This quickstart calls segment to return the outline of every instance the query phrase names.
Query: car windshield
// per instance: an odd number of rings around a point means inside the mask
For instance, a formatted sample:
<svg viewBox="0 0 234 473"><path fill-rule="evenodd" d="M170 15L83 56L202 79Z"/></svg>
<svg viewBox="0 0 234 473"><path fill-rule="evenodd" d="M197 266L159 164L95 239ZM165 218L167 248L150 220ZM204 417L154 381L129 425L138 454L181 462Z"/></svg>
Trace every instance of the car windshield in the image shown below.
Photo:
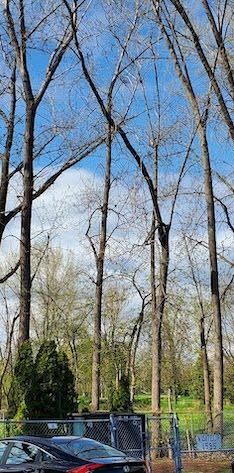
<svg viewBox="0 0 234 473"><path fill-rule="evenodd" d="M126 456L123 452L119 451L112 447L89 439L57 439L53 439L55 443L67 451L71 452L80 458L89 460L93 458L103 458L120 457L124 457Z"/></svg>

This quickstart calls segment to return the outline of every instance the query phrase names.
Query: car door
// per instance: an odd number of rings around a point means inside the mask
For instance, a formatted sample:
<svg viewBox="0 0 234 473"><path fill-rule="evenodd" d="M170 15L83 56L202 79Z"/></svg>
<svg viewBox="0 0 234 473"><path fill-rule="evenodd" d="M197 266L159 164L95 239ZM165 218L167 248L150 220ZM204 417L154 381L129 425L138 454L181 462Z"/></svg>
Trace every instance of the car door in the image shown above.
<svg viewBox="0 0 234 473"><path fill-rule="evenodd" d="M4 470L1 464L4 459L6 456L8 449L9 451L10 445L8 441L0 441L0 472L3 472Z"/></svg>
<svg viewBox="0 0 234 473"><path fill-rule="evenodd" d="M6 451L2 458L2 462L0 466L0 473L39 473L39 465L38 461L39 457L39 449L34 445L28 443L17 441L13 441L15 442L10 442L10 446Z"/></svg>
<svg viewBox="0 0 234 473"><path fill-rule="evenodd" d="M57 458L57 459L52 455L46 452L41 450L39 458L40 469L39 467L38 473L63 473L67 471L69 467L70 466L66 463L68 462L63 462L62 460Z"/></svg>

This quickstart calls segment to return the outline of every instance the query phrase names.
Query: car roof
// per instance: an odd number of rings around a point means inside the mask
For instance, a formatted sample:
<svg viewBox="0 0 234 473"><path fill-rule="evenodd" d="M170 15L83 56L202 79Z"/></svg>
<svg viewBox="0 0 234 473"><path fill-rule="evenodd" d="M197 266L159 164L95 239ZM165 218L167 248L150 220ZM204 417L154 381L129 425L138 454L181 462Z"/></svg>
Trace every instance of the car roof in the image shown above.
<svg viewBox="0 0 234 473"><path fill-rule="evenodd" d="M17 435L19 436L8 437L1 440L4 441L18 441L31 442L39 445L40 444L46 445L50 446L52 443L52 438L50 437L44 437L25 435Z"/></svg>
<svg viewBox="0 0 234 473"><path fill-rule="evenodd" d="M0 440L3 441L18 441L22 442L31 443L44 450L56 457L56 456L67 460L74 461L72 462L77 461L77 457L68 452L65 451L60 448L59 445L54 442L52 437L44 437L34 436L24 435L20 435L18 436L10 437L2 439ZM78 460L81 461L82 463L82 460ZM66 438L65 435L64 438Z"/></svg>

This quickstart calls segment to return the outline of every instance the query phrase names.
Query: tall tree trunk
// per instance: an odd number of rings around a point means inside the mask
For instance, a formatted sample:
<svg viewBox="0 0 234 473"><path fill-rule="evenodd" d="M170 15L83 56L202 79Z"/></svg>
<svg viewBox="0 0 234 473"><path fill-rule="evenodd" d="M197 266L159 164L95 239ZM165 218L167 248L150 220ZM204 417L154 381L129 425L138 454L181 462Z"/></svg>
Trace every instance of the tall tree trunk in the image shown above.
<svg viewBox="0 0 234 473"><path fill-rule="evenodd" d="M16 96L16 66L14 63L11 78L9 87L11 94L11 100L9 117L7 117L7 127L5 147L5 152L2 156L1 180L0 185L0 243L1 243L4 230L5 230L5 223L6 225L5 217L7 196L9 184L9 171L11 151L13 142L15 123Z"/></svg>
<svg viewBox="0 0 234 473"><path fill-rule="evenodd" d="M152 386L151 390L152 402L152 414L157 416L160 412L160 364L161 342L159 327L159 323L157 311L156 290L156 279L155 256L155 237L156 231L155 216L154 213L152 218L151 235L151 242L150 246L151 252L151 295L152 301L151 305L152 321Z"/></svg>
<svg viewBox="0 0 234 473"><path fill-rule="evenodd" d="M158 417L152 428L152 439L155 450L152 459L156 459L156 457L161 455L160 449L161 435L161 422L159 417L161 412L161 371L162 349L162 328L164 309L167 290L167 282L169 259L169 244L168 246L169 227L162 222L157 220L155 213L153 211L151 230L150 253L151 263L150 261L151 272L150 270L151 284L152 312L152 386L151 390L152 402L152 415ZM154 167L154 187L155 199L158 203L158 144L155 142ZM159 267L159 286L157 290L156 271L156 226L157 224L158 238L160 246Z"/></svg>
<svg viewBox="0 0 234 473"><path fill-rule="evenodd" d="M202 126L199 126L199 132L201 143L203 160L205 192L207 209L208 242L209 249L210 269L210 277L211 297L213 313L214 327L214 382L213 403L214 425L214 432L222 432L223 428L223 354L222 331L222 322L220 301L218 268L217 257L216 232L216 227L214 201L213 191L212 176L208 145L206 135L206 123Z"/></svg>
<svg viewBox="0 0 234 473"><path fill-rule="evenodd" d="M190 103L196 121L202 154L202 161L204 173L204 181L205 195L207 210L207 219L208 241L210 268L210 277L211 299L213 311L214 329L214 395L213 400L214 422L214 430L218 432L222 432L223 392L223 358L222 335L221 310L220 304L219 285L217 257L215 212L213 190L212 175L206 127L208 118L209 101L205 113L201 114L197 98L193 88L187 66L177 36L173 23L169 22L172 34L179 52L178 56L174 45L163 23L159 8L155 8L156 16L174 62L176 72L184 87ZM174 5L190 30L193 36L196 47L198 46L198 52L200 55L200 44L186 13L179 0L170 0ZM211 81L215 91L216 91L214 81ZM153 3L155 7L155 1L153 0Z"/></svg>
<svg viewBox="0 0 234 473"><path fill-rule="evenodd" d="M20 257L21 263L21 275L20 298L20 309L19 332L19 344L20 344L29 339L30 321L31 289L31 228L32 206L33 184L33 154L34 136L35 114L35 108L33 103L27 105L26 112L25 139L24 161L23 168L23 184L24 190L22 210L21 223Z"/></svg>
<svg viewBox="0 0 234 473"><path fill-rule="evenodd" d="M161 385L161 360L162 356L161 352L162 348L162 344L161 335L163 318L167 289L167 281L169 261L169 227L161 221L158 221L154 212L153 211L151 230L151 239L150 243L151 263L150 263L152 309L152 411L153 415L159 415L161 407L160 397ZM154 158L154 189L155 199L158 203L158 143L155 143ZM157 291L156 270L156 253L155 249L156 231L156 226L157 224L158 238L160 246L159 267L159 286Z"/></svg>
<svg viewBox="0 0 234 473"><path fill-rule="evenodd" d="M165 225L163 229L159 229L160 252L161 250L160 258L159 287L156 295L155 276L153 276L153 271L155 271L155 245L154 240L151 244L151 277L152 299L152 409L153 415L159 415L161 408L160 396L161 386L161 369L162 347L162 326L164 310L166 300L169 259L169 228Z"/></svg>
<svg viewBox="0 0 234 473"><path fill-rule="evenodd" d="M19 334L18 343L20 344L29 338L30 322L31 288L31 225L33 192L33 155L34 137L35 117L37 108L41 102L53 78L55 72L59 66L65 52L73 37L72 32L68 30L62 37L56 46L53 53L50 57L47 67L44 79L37 94L34 95L32 88L30 71L28 67L27 54L27 43L29 39L27 27L25 20L25 4L24 0L19 0L15 6L16 11L12 14L10 0L4 1L4 9L9 37L15 55L16 61L21 77L25 103L26 113L24 139L24 154L23 165L20 164L18 168L23 170L23 198L22 207L20 206L8 214L7 222L10 214L12 219L22 208L21 219L20 261L21 269L20 298L20 311ZM51 183L51 177L45 185L45 188L39 190L39 196Z"/></svg>
<svg viewBox="0 0 234 473"><path fill-rule="evenodd" d="M94 323L93 357L92 366L92 411L96 411L99 410L100 400L100 373L101 351L101 327L102 305L103 283L104 264L105 256L107 232L108 207L111 182L111 172L112 150L112 126L111 119L108 123L107 152L103 198L101 222L100 237L98 252L96 255L96 264L97 274L96 283L95 300ZM111 117L111 104L112 98L109 96L108 105L108 113Z"/></svg>
<svg viewBox="0 0 234 473"><path fill-rule="evenodd" d="M152 302L152 412L153 416L158 417L154 421L152 427L152 442L155 450L153 451L152 460L161 455L160 447L161 441L161 422L160 418L161 408L161 370L162 348L162 326L167 290L167 284L169 260L169 227L165 227L165 234L160 227L159 231L160 251L161 249L160 260L159 287L156 295L155 261L155 220L153 217L152 228L151 253L151 280Z"/></svg>
<svg viewBox="0 0 234 473"><path fill-rule="evenodd" d="M96 411L99 410L100 396L100 366L101 344L101 322L102 300L103 285L104 251L103 254L97 263L97 274L95 296L95 301L94 324L93 352L92 369L92 411Z"/></svg>

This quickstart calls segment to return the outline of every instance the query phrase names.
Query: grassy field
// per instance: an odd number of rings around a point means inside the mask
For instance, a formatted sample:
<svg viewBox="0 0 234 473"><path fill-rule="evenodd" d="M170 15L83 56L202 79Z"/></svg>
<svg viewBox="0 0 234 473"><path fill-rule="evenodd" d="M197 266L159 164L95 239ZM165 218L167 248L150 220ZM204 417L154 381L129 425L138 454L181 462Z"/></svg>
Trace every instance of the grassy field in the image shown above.
<svg viewBox="0 0 234 473"><path fill-rule="evenodd" d="M187 396L179 396L177 402L173 401L171 402L172 406L172 411L181 414L200 413L198 412L204 411L204 405L201 401L191 397ZM134 411L149 413L151 412L151 396L148 394L140 394L136 395L133 408L134 408ZM169 411L168 399L167 396L161 396L161 409L162 413L168 413ZM224 411L225 415L233 415L234 411L234 405L227 401L224 401Z"/></svg>
<svg viewBox="0 0 234 473"><path fill-rule="evenodd" d="M184 412L189 413L195 412L199 412L203 407L201 401L195 399L188 396L180 396L176 402L172 401L171 403L173 412L183 413ZM136 395L134 405L134 411L139 411L147 413L150 413L151 409L151 396L148 394L139 394L141 395ZM162 413L168 413L169 411L168 399L167 396L161 396L161 407Z"/></svg>
<svg viewBox="0 0 234 473"><path fill-rule="evenodd" d="M204 404L200 401L190 397L180 396L176 403L172 401L172 410L178 415L182 448L189 449L189 445L193 445L198 434L207 432L207 418L205 413ZM228 449L234 449L234 405L229 403L226 401L224 404L223 430L222 447ZM145 413L149 415L151 414L151 396L146 394L137 395L134 405L134 411ZM162 407L161 409L163 415L169 412L168 401L167 396L162 396ZM165 420L164 423L169 422Z"/></svg>
<svg viewBox="0 0 234 473"><path fill-rule="evenodd" d="M177 402L172 400L172 411L177 413L180 416L186 415L191 416L198 416L204 412L204 406L201 401L191 397L187 396L179 396ZM147 414L151 414L151 394L139 394L135 396L133 408L134 412L139 412ZM227 400L224 403L224 413L226 418L234 418L234 404L230 404ZM167 396L161 396L161 411L163 415L169 412L168 400ZM108 410L107 402L106 398L101 400L100 410L104 411ZM81 404L88 408L90 401L88 398L83 398Z"/></svg>

